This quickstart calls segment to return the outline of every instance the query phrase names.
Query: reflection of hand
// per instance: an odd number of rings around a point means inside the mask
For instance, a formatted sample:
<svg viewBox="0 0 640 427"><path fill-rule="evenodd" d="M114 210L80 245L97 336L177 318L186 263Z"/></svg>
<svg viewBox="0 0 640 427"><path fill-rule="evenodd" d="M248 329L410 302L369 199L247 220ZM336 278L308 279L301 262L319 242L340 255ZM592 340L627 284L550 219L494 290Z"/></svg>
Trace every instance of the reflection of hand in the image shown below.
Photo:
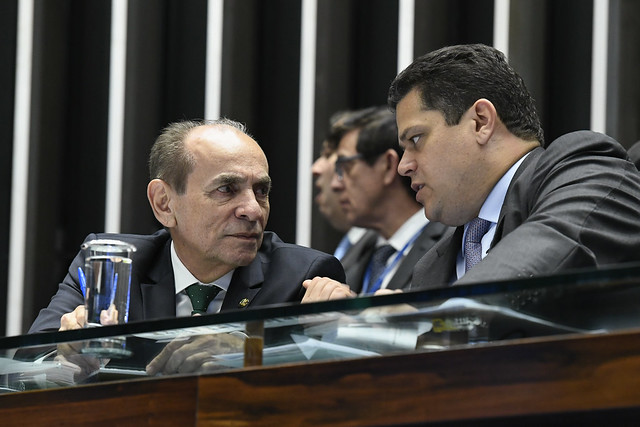
<svg viewBox="0 0 640 427"><path fill-rule="evenodd" d="M80 305L72 312L64 314L61 318L61 326L59 330L60 331L82 328L85 322L85 309L84 305Z"/></svg>
<svg viewBox="0 0 640 427"><path fill-rule="evenodd" d="M316 278L306 280L301 284L307 289L301 303L306 303L330 300L357 297L356 293L350 290L349 286L326 277L314 277Z"/></svg>
<svg viewBox="0 0 640 427"><path fill-rule="evenodd" d="M244 345L244 339L234 335L223 333L221 334L203 335L195 337L183 338L177 338L167 344L163 350L147 365L146 370L149 375L182 373L205 372L220 368L211 357L220 354L234 353L243 351Z"/></svg>
<svg viewBox="0 0 640 427"><path fill-rule="evenodd" d="M83 342L71 342L67 343L58 344L57 349L57 355L54 360L62 363L62 365L73 370L75 382L82 382L89 376L98 371L101 365L101 361L94 356L87 354L81 354L81 349L84 344Z"/></svg>
<svg viewBox="0 0 640 427"><path fill-rule="evenodd" d="M371 307L363 311L361 315L385 315L409 313L417 311L417 308L408 304L395 304L397 305L392 305L376 307ZM404 292L400 289L388 289L380 289L374 293L374 296L386 295L402 293Z"/></svg>

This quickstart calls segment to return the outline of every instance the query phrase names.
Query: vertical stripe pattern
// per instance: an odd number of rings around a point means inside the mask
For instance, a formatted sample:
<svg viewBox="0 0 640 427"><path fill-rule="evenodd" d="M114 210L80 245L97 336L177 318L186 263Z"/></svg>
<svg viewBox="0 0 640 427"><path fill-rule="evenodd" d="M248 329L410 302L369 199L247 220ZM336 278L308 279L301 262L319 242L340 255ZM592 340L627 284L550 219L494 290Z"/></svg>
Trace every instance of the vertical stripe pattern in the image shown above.
<svg viewBox="0 0 640 427"><path fill-rule="evenodd" d="M320 152L331 115L337 111L385 104L389 82L417 56L445 45L478 42L492 45L503 51L528 84L536 101L548 141L570 130L590 128L610 134L627 147L640 138L640 103L629 100L640 59L627 54L625 46L640 45L640 33L628 17L640 12L634 2L611 2L607 0L552 2L517 2L506 0L463 2L420 0L248 0L240 1L206 0L147 2L140 0L111 0L108 18L105 3L61 0L54 6L47 1L16 0L17 11L0 16L3 23L15 23L16 34L0 34L2 46L15 46L15 67L0 67L0 80L4 88L0 104L13 109L11 134L3 139L12 151L11 182L0 187L8 220L0 226L8 241L0 256L7 275L0 283L0 297L7 310L0 326L9 335L24 333L38 312L54 294L83 238L90 232L113 231L148 234L159 228L146 199L148 152L160 130L170 122L183 119L227 117L244 122L268 155L273 182L272 209L268 227L286 240L332 253L341 237L322 216L315 204L311 164Z"/></svg>

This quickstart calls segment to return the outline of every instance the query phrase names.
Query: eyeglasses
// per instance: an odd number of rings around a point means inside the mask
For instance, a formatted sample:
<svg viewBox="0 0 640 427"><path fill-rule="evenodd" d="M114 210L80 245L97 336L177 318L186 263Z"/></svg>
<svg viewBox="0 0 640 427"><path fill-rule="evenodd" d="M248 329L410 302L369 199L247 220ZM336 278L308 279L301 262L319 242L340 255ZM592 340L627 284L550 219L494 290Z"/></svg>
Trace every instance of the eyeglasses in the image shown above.
<svg viewBox="0 0 640 427"><path fill-rule="evenodd" d="M360 159L364 158L364 154L359 153L352 156L340 156L336 159L335 166L335 172L337 176L338 180L342 180L344 175L345 165L354 161Z"/></svg>

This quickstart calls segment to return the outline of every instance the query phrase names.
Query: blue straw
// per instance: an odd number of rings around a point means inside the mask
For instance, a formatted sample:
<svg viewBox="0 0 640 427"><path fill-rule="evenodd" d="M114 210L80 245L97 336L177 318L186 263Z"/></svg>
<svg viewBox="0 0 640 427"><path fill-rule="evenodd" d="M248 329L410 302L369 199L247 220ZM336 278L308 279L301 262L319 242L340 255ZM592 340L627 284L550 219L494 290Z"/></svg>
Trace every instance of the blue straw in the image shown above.
<svg viewBox="0 0 640 427"><path fill-rule="evenodd" d="M85 295L86 297L86 279L81 267L78 267L78 273L81 291L84 297Z"/></svg>

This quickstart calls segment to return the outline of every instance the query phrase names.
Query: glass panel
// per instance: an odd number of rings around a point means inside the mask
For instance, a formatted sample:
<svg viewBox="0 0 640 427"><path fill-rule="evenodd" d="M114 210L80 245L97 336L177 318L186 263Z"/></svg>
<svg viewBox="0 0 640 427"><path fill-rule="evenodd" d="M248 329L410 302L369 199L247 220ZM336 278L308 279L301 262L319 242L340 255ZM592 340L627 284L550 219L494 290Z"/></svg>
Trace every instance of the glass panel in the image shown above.
<svg viewBox="0 0 640 427"><path fill-rule="evenodd" d="M563 334L598 334L640 326L640 265L631 265L602 270L591 270L539 278L480 284L308 304L282 305L186 318L175 318L75 330L0 338L0 393L70 386L110 380L154 376L212 373L258 365L273 366L285 363L297 363L381 356L393 354L470 348L508 341Z"/></svg>

